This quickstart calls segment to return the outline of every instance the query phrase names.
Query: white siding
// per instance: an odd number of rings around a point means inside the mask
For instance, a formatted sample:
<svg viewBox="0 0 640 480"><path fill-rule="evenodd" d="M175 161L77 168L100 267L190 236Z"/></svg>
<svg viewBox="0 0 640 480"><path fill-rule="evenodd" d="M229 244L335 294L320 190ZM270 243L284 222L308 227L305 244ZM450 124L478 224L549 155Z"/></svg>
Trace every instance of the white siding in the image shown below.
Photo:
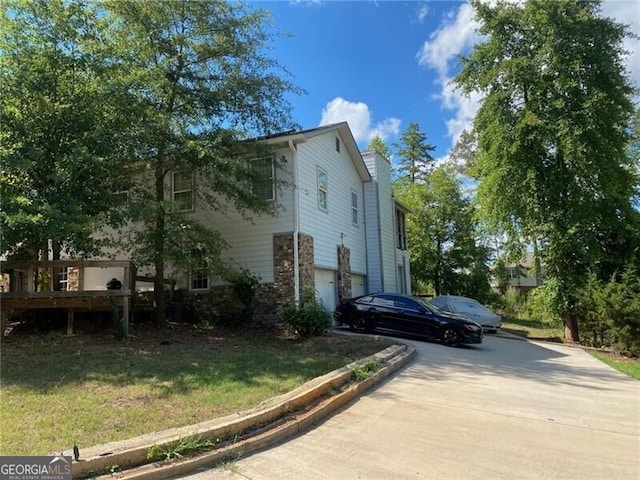
<svg viewBox="0 0 640 480"><path fill-rule="evenodd" d="M363 208L359 206L358 225L352 225L351 192L355 191L358 195L359 205L363 206L363 184L348 153L341 140L343 147L339 153L335 148L335 139L338 132L332 131L312 138L298 146L299 174L300 231L312 236L314 240L314 262L317 267L335 270L337 266L337 247L342 244L350 250L350 262L352 271L366 272L366 251ZM326 211L320 209L318 205L317 178L318 166L328 173L328 207Z"/></svg>
<svg viewBox="0 0 640 480"><path fill-rule="evenodd" d="M213 212L197 207L195 212L188 215L199 219L203 224L220 232L225 240L229 245L229 249L223 253L223 258L247 269L258 277L262 283L274 281L273 235L277 233L292 233L294 229L293 200L293 188L289 187L276 191L276 199L281 208L277 216L263 215L259 216L253 215L253 222L246 220L234 209L230 207L223 212ZM291 151L287 149L276 151L278 159L284 155L287 161L283 168L276 171L276 177L292 184L292 158Z"/></svg>
<svg viewBox="0 0 640 480"><path fill-rule="evenodd" d="M379 214L378 195L378 185L374 180L365 184L365 203L366 225L367 259L368 266L367 275L368 284L367 293L373 293L383 291L383 281L381 263L381 254Z"/></svg>
<svg viewBox="0 0 640 480"><path fill-rule="evenodd" d="M368 262L369 292L383 291L388 292L396 292L398 288L397 275L395 236L394 205L391 184L391 163L374 152L364 152L363 157L373 178L371 184L367 186L367 192L366 206L368 223L367 228L367 242L369 250Z"/></svg>

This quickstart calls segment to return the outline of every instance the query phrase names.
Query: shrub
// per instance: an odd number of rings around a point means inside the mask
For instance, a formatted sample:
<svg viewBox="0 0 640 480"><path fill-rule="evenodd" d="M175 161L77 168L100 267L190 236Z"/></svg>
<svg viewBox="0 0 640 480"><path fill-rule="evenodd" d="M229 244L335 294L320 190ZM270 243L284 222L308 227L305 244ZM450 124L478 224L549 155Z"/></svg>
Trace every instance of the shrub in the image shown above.
<svg viewBox="0 0 640 480"><path fill-rule="evenodd" d="M517 317L521 312L523 308L526 301L526 296L522 294L516 289L512 287L508 287L502 297L502 303L504 311L508 316Z"/></svg>
<svg viewBox="0 0 640 480"><path fill-rule="evenodd" d="M303 338L322 335L332 325L332 314L322 305L315 301L315 292L305 291L300 305L292 305L281 307L278 311L284 322L294 331L296 335Z"/></svg>
<svg viewBox="0 0 640 480"><path fill-rule="evenodd" d="M579 317L584 341L595 346L611 346L617 351L635 356L640 356L640 278L636 269L630 265L622 274L614 275L606 282L598 280L593 274L581 291L580 300L578 306Z"/></svg>
<svg viewBox="0 0 640 480"><path fill-rule="evenodd" d="M554 326L561 325L562 321L554 308L556 297L556 285L552 280L537 288L529 292L522 308L522 313L524 317L531 319L540 321Z"/></svg>

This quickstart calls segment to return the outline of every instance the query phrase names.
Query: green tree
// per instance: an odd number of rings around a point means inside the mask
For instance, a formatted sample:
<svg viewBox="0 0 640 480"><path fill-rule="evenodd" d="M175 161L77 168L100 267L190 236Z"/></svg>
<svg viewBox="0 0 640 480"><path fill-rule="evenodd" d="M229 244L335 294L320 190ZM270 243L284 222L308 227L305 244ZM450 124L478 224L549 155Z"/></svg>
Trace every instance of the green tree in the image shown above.
<svg viewBox="0 0 640 480"><path fill-rule="evenodd" d="M132 138L136 153L135 162L144 166L145 173L131 193L132 219L138 227L133 233L134 258L143 265L153 264L155 272L154 294L157 320L163 320L165 299L163 281L167 265L203 267L223 274L225 267L219 258L225 242L217 231L206 228L183 210L218 211L233 208L246 215L275 213L276 205L261 198L248 186L263 174L247 160L269 155L264 144L248 139L296 128L285 95L299 90L286 78L286 71L274 60L267 57L264 51L272 36L268 27L268 12L234 2L178 0L160 0L149 2L113 0L104 3L112 37L118 46L117 61L126 66L129 91L135 97L134 106L138 117ZM177 182L182 192L180 197L171 198L171 185Z"/></svg>
<svg viewBox="0 0 640 480"><path fill-rule="evenodd" d="M631 99L632 89L625 75L622 42L628 31L626 27L599 15L600 2L530 0L522 4L500 2L494 6L473 0L477 18L481 23L480 32L485 40L474 48L470 55L462 59L462 68L455 81L465 92L480 91L485 95L474 122L474 132L478 139L473 175L479 182L477 193L483 216L494 230L505 232L512 241L536 241L537 250L546 266L546 280L555 285L554 304L558 314L564 320L566 337L577 342L579 338L575 307L578 289L585 282L588 270L602 254L602 241L620 229L631 212L630 200L638 179L625 153L629 116L633 110Z"/></svg>
<svg viewBox="0 0 640 480"><path fill-rule="evenodd" d="M423 178L434 161L431 152L435 150L435 146L427 143L427 135L420 131L419 123L411 122L402 134L399 143L395 145L399 159L399 169L410 183L414 183L419 179Z"/></svg>
<svg viewBox="0 0 640 480"><path fill-rule="evenodd" d="M2 161L0 187L2 210L0 217L0 250L11 259L48 257L50 240L54 258L58 258L62 249L78 255L97 253L101 243L91 234L116 217L108 214L113 206L115 185L123 178L122 159L128 154L120 148L120 132L127 119L123 106L128 103L125 92L119 87L114 69L105 59L107 38L103 34L102 21L96 9L89 5L58 0L4 1L0 19L0 154Z"/></svg>
<svg viewBox="0 0 640 480"><path fill-rule="evenodd" d="M374 150L385 158L390 159L391 155L389 148L382 138L378 134L372 138L367 147L366 150Z"/></svg>
<svg viewBox="0 0 640 480"><path fill-rule="evenodd" d="M449 153L449 158L456 163L456 164L461 174L467 175L472 171L475 164L475 150L476 140L473 134L467 130L463 130L458 140Z"/></svg>
<svg viewBox="0 0 640 480"><path fill-rule="evenodd" d="M484 300L489 292L489 269L487 265L489 249L481 245L477 238L476 226L473 207L469 199L464 197L461 183L453 166L444 164L434 169L424 183L414 183L397 193L399 197L412 211L408 218L407 225L408 244L412 254L412 282L417 285L429 284L437 295L446 293L465 295Z"/></svg>

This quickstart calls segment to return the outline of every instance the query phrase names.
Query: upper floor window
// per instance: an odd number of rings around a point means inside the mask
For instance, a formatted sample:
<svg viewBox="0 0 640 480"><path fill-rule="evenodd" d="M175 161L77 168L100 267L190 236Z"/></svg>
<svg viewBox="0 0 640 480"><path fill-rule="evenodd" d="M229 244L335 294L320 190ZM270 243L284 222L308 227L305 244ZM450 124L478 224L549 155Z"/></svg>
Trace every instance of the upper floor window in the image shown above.
<svg viewBox="0 0 640 480"><path fill-rule="evenodd" d="M193 198L193 175L189 172L179 171L177 172L173 172L172 179L172 200L179 206L179 210L193 210L194 205Z"/></svg>
<svg viewBox="0 0 640 480"><path fill-rule="evenodd" d="M251 169L254 174L252 186L252 191L255 195L263 200L268 201L275 200L275 168L274 159L270 157L266 158L256 159L251 161Z"/></svg>
<svg viewBox="0 0 640 480"><path fill-rule="evenodd" d="M337 152L340 153L340 140L337 136L335 139L335 147Z"/></svg>
<svg viewBox="0 0 640 480"><path fill-rule="evenodd" d="M520 269L517 267L509 267L507 270L508 278L511 280L517 280L520 278L521 274Z"/></svg>
<svg viewBox="0 0 640 480"><path fill-rule="evenodd" d="M400 210L401 209L396 209L396 220L397 242L397 248L403 250L407 250L406 220L405 213Z"/></svg>
<svg viewBox="0 0 640 480"><path fill-rule="evenodd" d="M324 210L328 210L328 177L327 172L322 169L318 167L317 172L318 198L318 205L320 209Z"/></svg>
<svg viewBox="0 0 640 480"><path fill-rule="evenodd" d="M354 225L358 225L358 196L356 192L355 191L351 191L351 206L352 218L352 222Z"/></svg>

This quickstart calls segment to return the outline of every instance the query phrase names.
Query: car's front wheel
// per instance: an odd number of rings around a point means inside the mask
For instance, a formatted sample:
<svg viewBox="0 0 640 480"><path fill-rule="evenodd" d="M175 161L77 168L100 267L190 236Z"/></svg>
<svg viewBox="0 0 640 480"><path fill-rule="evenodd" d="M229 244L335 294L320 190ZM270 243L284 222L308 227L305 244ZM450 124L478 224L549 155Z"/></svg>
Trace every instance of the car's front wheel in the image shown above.
<svg viewBox="0 0 640 480"><path fill-rule="evenodd" d="M461 343L462 339L462 335L460 333L455 327L448 326L443 329L441 336L441 339L444 344L450 346L455 346Z"/></svg>
<svg viewBox="0 0 640 480"><path fill-rule="evenodd" d="M362 333L370 333L372 330L372 322L368 315L360 314L356 314L353 318L350 324L351 331Z"/></svg>

